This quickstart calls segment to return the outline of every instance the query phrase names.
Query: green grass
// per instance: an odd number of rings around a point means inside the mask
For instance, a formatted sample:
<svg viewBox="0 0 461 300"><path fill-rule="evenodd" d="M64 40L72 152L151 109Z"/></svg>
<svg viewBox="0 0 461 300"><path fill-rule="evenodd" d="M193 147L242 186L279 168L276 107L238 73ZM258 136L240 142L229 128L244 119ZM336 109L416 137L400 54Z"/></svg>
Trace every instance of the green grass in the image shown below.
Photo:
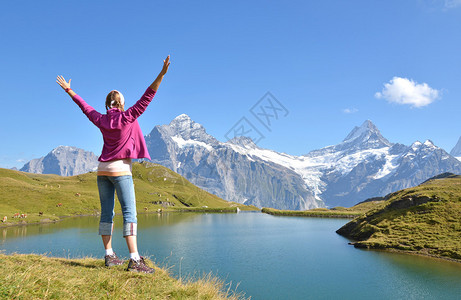
<svg viewBox="0 0 461 300"><path fill-rule="evenodd" d="M375 208L382 205L383 201L372 201L360 203L350 208L340 207L336 207L331 209L323 208L319 208L302 211L290 210L281 210L270 208L263 208L261 211L268 214L280 216L292 216L315 217L338 218L353 218L363 214L371 209Z"/></svg>
<svg viewBox="0 0 461 300"><path fill-rule="evenodd" d="M6 255L0 254L0 273L0 299L243 299L244 295L236 293L226 286L222 280L210 275L205 275L198 279L176 279L170 276L167 270L154 266L155 274L134 273L125 271L126 265L109 268L104 267L104 260L91 258L75 259L54 258L37 255Z"/></svg>
<svg viewBox="0 0 461 300"><path fill-rule="evenodd" d="M415 187L402 190L389 195L389 199L383 202L383 206L372 210L348 223L336 232L357 241L353 244L357 247L380 249L391 249L426 255L453 259L461 261L461 176L451 178L435 179Z"/></svg>
<svg viewBox="0 0 461 300"><path fill-rule="evenodd" d="M87 215L95 215L100 213L100 205L95 172L69 177L28 173L5 169L0 169L0 220L6 215L8 219L6 223L0 223L0 226L44 222L52 222L58 220L64 216ZM206 209L234 210L238 207L242 210L259 210L255 207L226 201L197 187L178 174L160 165L149 163L133 163L133 178L135 186L137 207L138 212L155 212L159 209L166 211L174 211L182 209L193 209L206 211ZM15 213L27 214L27 218L12 218ZM121 208L116 200L115 212L121 214ZM154 204L160 201L164 204Z"/></svg>

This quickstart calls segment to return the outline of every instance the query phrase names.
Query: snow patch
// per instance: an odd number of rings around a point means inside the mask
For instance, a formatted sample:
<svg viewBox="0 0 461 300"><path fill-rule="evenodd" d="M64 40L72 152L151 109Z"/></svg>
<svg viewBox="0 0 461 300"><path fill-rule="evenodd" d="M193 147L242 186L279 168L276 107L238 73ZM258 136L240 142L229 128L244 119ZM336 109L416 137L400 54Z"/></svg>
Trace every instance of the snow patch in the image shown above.
<svg viewBox="0 0 461 300"><path fill-rule="evenodd" d="M386 161L382 168L377 172L373 178L374 179L380 179L385 177L390 174L399 166L398 161L400 157L400 155L389 155L385 156Z"/></svg>
<svg viewBox="0 0 461 300"><path fill-rule="evenodd" d="M424 143L425 146L432 148L436 148L436 147L432 141L430 140L426 140Z"/></svg>
<svg viewBox="0 0 461 300"><path fill-rule="evenodd" d="M410 147L411 147L413 151L417 151L422 145L423 144L419 141L415 141Z"/></svg>
<svg viewBox="0 0 461 300"><path fill-rule="evenodd" d="M390 147L385 147L377 149L367 149L351 154L346 155L343 151L324 153L318 155L300 156L294 156L283 153L279 153L272 150L257 148L246 148L236 145L229 145L235 151L250 158L259 159L286 167L301 175L305 183L307 188L313 192L316 200L321 200L320 196L326 187L326 183L320 179L327 170L333 170L343 175L347 174L356 166L360 163L373 157L379 157L384 156L386 160L385 166L376 176L384 177L397 167L397 162L399 155L389 155L389 151Z"/></svg>
<svg viewBox="0 0 461 300"><path fill-rule="evenodd" d="M197 146L202 147L208 150L208 151L212 151L213 149L213 147L211 145L207 144L204 142L192 140L191 139L185 140L182 137L178 136L171 136L172 140L181 148L188 147L192 147Z"/></svg>

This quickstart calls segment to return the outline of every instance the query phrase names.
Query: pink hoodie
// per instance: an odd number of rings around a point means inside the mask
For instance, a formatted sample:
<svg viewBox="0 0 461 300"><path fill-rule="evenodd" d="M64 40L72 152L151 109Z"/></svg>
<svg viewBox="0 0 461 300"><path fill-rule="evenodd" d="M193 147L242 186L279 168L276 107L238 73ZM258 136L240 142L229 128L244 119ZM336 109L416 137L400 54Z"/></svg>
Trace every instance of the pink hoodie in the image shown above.
<svg viewBox="0 0 461 300"><path fill-rule="evenodd" d="M91 122L99 128L103 136L104 144L101 155L98 160L103 162L126 158L134 158L132 159L146 158L151 159L141 130L137 119L146 109L157 92L148 87L143 96L131 107L124 112L116 108L109 109L105 115L98 112L84 101L80 96L74 94L73 100L81 109Z"/></svg>

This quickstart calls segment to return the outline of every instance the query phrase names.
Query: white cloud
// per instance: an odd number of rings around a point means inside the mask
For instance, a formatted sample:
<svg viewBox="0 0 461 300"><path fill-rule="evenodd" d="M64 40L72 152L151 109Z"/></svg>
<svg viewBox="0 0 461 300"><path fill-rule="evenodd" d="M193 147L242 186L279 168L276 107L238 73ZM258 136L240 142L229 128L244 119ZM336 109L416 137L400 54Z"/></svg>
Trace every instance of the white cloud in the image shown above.
<svg viewBox="0 0 461 300"><path fill-rule="evenodd" d="M344 112L342 113L349 114L350 114L358 112L358 109L354 108L346 108L342 110Z"/></svg>
<svg viewBox="0 0 461 300"><path fill-rule="evenodd" d="M454 8L460 6L461 6L461 0L445 0L445 8Z"/></svg>
<svg viewBox="0 0 461 300"><path fill-rule="evenodd" d="M394 77L389 83L385 83L382 92L375 93L375 97L379 99L384 99L390 102L401 104L407 104L413 107L422 107L428 105L437 99L440 95L440 91L432 88L426 83L419 84L414 81L410 79L398 77Z"/></svg>

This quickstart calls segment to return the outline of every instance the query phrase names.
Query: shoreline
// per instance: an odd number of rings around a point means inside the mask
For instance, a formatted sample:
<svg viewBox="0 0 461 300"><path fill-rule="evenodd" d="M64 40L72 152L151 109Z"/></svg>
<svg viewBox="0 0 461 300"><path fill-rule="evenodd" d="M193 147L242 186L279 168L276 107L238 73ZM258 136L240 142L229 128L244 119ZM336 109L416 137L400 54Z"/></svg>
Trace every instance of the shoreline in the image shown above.
<svg viewBox="0 0 461 300"><path fill-rule="evenodd" d="M264 208L260 211L269 215L285 217L301 217L324 218L348 218L352 219L357 217L363 214L363 212L360 213L347 215L343 213L327 211L323 212L319 211L288 211L278 210L270 208ZM452 258L447 256L442 256L428 253L405 250L394 248L386 248L374 247L367 245L360 245L358 240L354 242L347 243L354 246L354 248L363 250L380 251L391 253L395 253L415 255L427 258L439 259L441 260L453 262L461 265L461 259Z"/></svg>
<svg viewBox="0 0 461 300"><path fill-rule="evenodd" d="M418 252L393 248L382 248L364 247L356 246L355 242L350 242L347 244L354 246L354 248L362 250L373 251L380 251L390 253L394 253L419 256L421 257L428 258L452 262L458 264L461 266L461 259L452 258L428 253Z"/></svg>
<svg viewBox="0 0 461 300"><path fill-rule="evenodd" d="M225 214L232 213L237 213L236 208L230 208L226 207L224 208L189 208L185 209L181 208L179 209L163 210L162 212L152 211L145 211L137 212L137 214L153 214L176 213L227 213ZM0 228L6 228L18 226L39 225L55 223L59 222L67 218L79 217L100 216L100 212L96 214L86 214L70 215L58 216L56 220L52 220L48 218L41 220L37 222L25 222L24 220L17 223L9 223L11 222L4 223L0 223ZM121 216L123 213L117 213L115 215ZM257 210L241 210L244 211L259 211Z"/></svg>
<svg viewBox="0 0 461 300"><path fill-rule="evenodd" d="M363 214L362 212L352 212L336 211L332 210L328 211L305 211L283 210L279 210L271 208L265 208L265 207L261 209L262 214L263 213L275 216L284 216L291 217L289 216L302 217L327 218L338 218L353 219Z"/></svg>

